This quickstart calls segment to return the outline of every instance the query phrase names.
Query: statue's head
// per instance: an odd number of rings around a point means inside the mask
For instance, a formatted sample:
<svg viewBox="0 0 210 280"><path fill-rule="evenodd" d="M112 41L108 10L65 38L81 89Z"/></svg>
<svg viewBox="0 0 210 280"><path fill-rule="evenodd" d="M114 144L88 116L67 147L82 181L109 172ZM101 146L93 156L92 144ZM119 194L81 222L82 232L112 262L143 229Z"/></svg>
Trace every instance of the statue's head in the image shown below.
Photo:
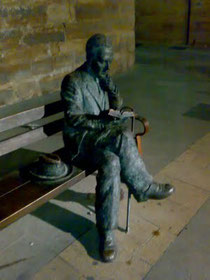
<svg viewBox="0 0 210 280"><path fill-rule="evenodd" d="M111 41L110 42L109 38L102 34L95 34L88 39L86 46L86 55L88 64L90 65L92 69L96 76L101 77L105 76L107 72L108 71L113 58L113 53Z"/></svg>

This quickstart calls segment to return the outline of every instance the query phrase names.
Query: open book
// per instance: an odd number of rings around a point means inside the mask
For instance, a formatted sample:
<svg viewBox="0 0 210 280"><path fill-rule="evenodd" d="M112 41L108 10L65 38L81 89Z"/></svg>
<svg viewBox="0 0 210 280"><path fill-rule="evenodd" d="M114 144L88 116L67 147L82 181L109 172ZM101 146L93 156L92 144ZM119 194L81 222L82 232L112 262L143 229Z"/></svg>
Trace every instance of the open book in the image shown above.
<svg viewBox="0 0 210 280"><path fill-rule="evenodd" d="M115 110L111 109L108 114L110 116L120 119L134 117L134 112L129 111L125 111L121 113L119 110Z"/></svg>

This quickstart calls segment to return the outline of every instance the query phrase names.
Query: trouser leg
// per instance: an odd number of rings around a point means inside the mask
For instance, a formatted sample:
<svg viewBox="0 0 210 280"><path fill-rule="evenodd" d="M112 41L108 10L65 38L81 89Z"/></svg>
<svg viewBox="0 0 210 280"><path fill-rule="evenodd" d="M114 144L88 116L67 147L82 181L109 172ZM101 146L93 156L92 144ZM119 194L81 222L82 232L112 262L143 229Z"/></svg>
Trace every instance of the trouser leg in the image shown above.
<svg viewBox="0 0 210 280"><path fill-rule="evenodd" d="M130 133L126 132L124 132L121 136L121 140L118 154L120 159L121 169L121 178L123 182L127 185L133 194L137 194L146 190L148 187L153 181L153 177L149 174L141 157L138 151L135 141Z"/></svg>
<svg viewBox="0 0 210 280"><path fill-rule="evenodd" d="M133 136L130 132L124 131L117 135L111 131L102 141L97 141L97 147L103 148L103 147L112 152L119 157L121 169L121 179L128 187L134 195L145 191L153 181L153 177L149 174L141 157L139 153Z"/></svg>
<svg viewBox="0 0 210 280"><path fill-rule="evenodd" d="M102 232L115 229L118 227L118 217L120 197L120 166L119 157L112 152L106 150L96 154L99 158L97 162L98 170L96 192L96 221L98 230Z"/></svg>
<svg viewBox="0 0 210 280"><path fill-rule="evenodd" d="M80 148L80 153L75 163L79 163L78 166L88 165L86 167L94 166L98 171L96 193L96 219L98 228L103 230L117 228L118 213L120 196L120 178L128 187L135 196L146 190L153 180L152 176L148 173L137 149L136 144L131 133L125 132L115 133L115 131L109 131L106 135L102 133L100 137L95 137L94 133L88 133Z"/></svg>

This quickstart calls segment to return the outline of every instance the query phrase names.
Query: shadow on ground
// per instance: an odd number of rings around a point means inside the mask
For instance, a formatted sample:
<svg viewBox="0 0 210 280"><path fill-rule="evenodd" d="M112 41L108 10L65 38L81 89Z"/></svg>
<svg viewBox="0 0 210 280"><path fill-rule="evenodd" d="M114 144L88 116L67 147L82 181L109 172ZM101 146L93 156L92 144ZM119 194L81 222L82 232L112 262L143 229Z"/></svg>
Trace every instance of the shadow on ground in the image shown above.
<svg viewBox="0 0 210 280"><path fill-rule="evenodd" d="M66 190L66 191L62 193L58 196L57 195L56 200L62 201L65 202L73 202L81 204L84 207L91 211L93 211L93 209L89 206L94 206L95 204L95 194L93 193L88 193L76 192L72 190Z"/></svg>
<svg viewBox="0 0 210 280"><path fill-rule="evenodd" d="M69 233L82 244L86 251L89 256L95 260L100 260L100 257L98 253L98 249L99 239L98 235L97 230L92 231L92 234L84 234L86 233L95 227L95 223L84 217L71 211L61 207L51 202L48 202L40 208L33 212L32 215L53 226L57 228L62 231ZM67 190L56 198L56 200L73 202L77 202L88 209L92 211L92 209L88 206L94 205L94 199L93 201L94 196L92 194L80 193L71 190Z"/></svg>

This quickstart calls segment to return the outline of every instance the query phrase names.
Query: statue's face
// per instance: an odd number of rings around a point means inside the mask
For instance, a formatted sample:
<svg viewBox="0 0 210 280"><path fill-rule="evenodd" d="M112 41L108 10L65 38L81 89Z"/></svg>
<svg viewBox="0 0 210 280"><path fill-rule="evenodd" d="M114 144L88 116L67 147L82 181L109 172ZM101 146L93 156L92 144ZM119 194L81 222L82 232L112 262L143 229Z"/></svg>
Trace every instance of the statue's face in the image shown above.
<svg viewBox="0 0 210 280"><path fill-rule="evenodd" d="M102 48L98 48L94 57L92 60L91 65L92 69L96 75L96 76L100 78L105 76L109 70L113 59L113 53L112 48L106 47L100 47Z"/></svg>

